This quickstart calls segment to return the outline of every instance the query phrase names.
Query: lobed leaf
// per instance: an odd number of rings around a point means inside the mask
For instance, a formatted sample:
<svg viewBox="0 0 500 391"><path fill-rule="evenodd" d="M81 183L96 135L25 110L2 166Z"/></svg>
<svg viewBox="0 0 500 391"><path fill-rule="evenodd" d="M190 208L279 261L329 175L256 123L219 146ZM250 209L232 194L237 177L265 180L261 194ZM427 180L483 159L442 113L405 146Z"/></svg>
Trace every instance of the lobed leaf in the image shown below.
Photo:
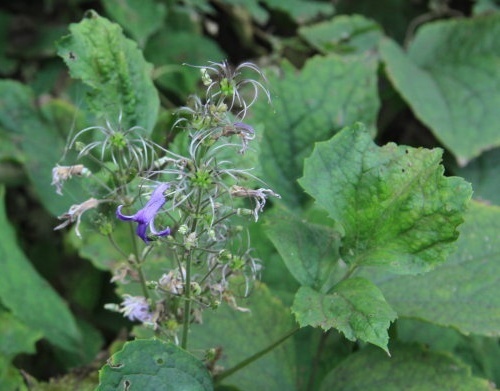
<svg viewBox="0 0 500 391"><path fill-rule="evenodd" d="M134 126L139 126L145 129L147 133L151 133L156 122L159 109L159 98L151 78L151 65L146 62L136 43L124 37L122 30L119 26L100 16L91 10L81 22L70 24L70 30L71 34L62 38L58 44L58 55L62 57L69 68L72 77L79 79L91 89L87 95L89 108L98 116L103 117L113 123L121 119L121 126L127 129Z"/></svg>
<svg viewBox="0 0 500 391"><path fill-rule="evenodd" d="M156 339L138 339L125 344L123 349L113 355L108 362L100 371L100 384L96 391L108 391L120 389L131 391L148 390L154 390L175 391L179 390L208 391L213 390L212 378L203 363L187 352L173 344Z"/></svg>
<svg viewBox="0 0 500 391"><path fill-rule="evenodd" d="M387 333L390 323L396 319L397 315L387 303L379 289L367 279L361 278L350 278L339 283L327 294L318 292L309 287L302 286L296 294L292 310L296 317L299 324L303 327L307 326L320 327L325 330L335 328L342 332L346 338L352 341L359 339L377 345L389 353L387 345L389 338Z"/></svg>
<svg viewBox="0 0 500 391"><path fill-rule="evenodd" d="M390 143L382 147L375 146L365 126L359 124L346 128L330 140L317 144L313 153L305 162L304 175L299 182L310 195L314 197L318 205L326 210L332 218L340 223L344 230L341 252L344 261L353 266L382 265L397 273L410 274L428 271L444 261L453 248L452 244L458 237L457 226L463 222L462 216L472 192L470 185L459 177L443 177L444 168L440 164L442 151L438 149L411 148Z"/></svg>

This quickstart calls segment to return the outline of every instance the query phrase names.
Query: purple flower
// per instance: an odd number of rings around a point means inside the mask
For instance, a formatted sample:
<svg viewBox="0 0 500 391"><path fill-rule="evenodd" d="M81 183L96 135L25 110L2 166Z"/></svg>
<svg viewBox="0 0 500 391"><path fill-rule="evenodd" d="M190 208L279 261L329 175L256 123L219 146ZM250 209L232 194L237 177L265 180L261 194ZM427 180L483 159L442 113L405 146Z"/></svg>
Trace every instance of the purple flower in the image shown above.
<svg viewBox="0 0 500 391"><path fill-rule="evenodd" d="M149 240L146 234L148 226L152 234L156 236L161 236L170 235L171 231L169 227L161 231L157 231L154 225L154 219L166 201L163 193L171 186L167 183L163 183L156 187L146 205L136 213L130 216L124 215L121 212L123 205L121 205L117 208L116 215L119 219L126 221L133 221L138 223L136 234L147 244Z"/></svg>

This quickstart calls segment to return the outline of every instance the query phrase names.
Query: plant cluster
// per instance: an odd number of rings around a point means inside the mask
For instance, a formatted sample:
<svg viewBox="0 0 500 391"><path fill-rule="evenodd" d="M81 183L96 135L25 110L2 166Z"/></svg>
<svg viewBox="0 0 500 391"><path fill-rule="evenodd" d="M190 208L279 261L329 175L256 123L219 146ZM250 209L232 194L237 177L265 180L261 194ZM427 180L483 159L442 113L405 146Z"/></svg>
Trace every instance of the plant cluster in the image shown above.
<svg viewBox="0 0 500 391"><path fill-rule="evenodd" d="M0 390L180 389L213 390L333 390L428 389L493 390L500 382L500 300L497 287L500 282L499 137L499 64L500 6L497 1L350 1L113 0L58 2L43 0L35 6L22 1L0 6L0 103L0 330Z"/></svg>

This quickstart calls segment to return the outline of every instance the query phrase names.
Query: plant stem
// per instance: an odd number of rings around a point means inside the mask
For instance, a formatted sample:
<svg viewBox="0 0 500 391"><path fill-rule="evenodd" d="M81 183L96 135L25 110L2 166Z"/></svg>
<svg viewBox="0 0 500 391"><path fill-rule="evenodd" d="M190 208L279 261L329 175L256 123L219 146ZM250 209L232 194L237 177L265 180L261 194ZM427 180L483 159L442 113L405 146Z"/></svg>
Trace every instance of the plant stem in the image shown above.
<svg viewBox="0 0 500 391"><path fill-rule="evenodd" d="M268 346L262 350L242 361L233 367L215 376L215 384L219 384L221 380L229 376L257 360L275 348L297 332L301 327L296 327Z"/></svg>
<svg viewBox="0 0 500 391"><path fill-rule="evenodd" d="M183 325L181 345L183 349L187 350L188 335L190 324L191 316L190 318L191 306L191 268L193 253L193 249L187 249L188 253L186 261L185 294L184 292L185 299L184 308ZM200 210L202 194L201 188L198 192L198 196L194 218L192 223L191 232L196 232L198 221L200 214Z"/></svg>

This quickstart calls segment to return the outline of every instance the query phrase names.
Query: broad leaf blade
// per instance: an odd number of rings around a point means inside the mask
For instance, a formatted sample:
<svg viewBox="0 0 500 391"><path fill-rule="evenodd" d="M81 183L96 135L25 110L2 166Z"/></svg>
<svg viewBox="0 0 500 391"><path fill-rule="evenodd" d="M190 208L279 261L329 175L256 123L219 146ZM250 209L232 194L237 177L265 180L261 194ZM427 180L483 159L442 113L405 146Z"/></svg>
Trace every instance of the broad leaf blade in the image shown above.
<svg viewBox="0 0 500 391"><path fill-rule="evenodd" d="M29 177L34 186L43 205L54 215L58 215L67 210L73 204L84 201L81 196L85 194L77 178L66 183L63 196L55 195L55 187L51 185L52 170L60 160L66 143L65 133L59 132L63 117L74 118L74 113L71 108L58 101L52 101L47 104L54 112L59 111L61 115L52 122L43 117L35 107L33 93L30 88L18 82L10 80L0 81L0 123L13 137L20 139L20 143L25 159L25 166Z"/></svg>
<svg viewBox="0 0 500 391"><path fill-rule="evenodd" d="M166 9L164 4L157 3L155 0L104 0L102 3L107 13L115 19L125 30L129 32L134 39L142 46L144 45L150 35L151 35L161 28L166 14Z"/></svg>
<svg viewBox="0 0 500 391"><path fill-rule="evenodd" d="M327 53L333 52L341 54L347 54L362 53L375 48L382 37L383 33L379 25L373 21L365 18L360 15L340 15L330 20L299 28L299 35L320 52Z"/></svg>
<svg viewBox="0 0 500 391"><path fill-rule="evenodd" d="M306 199L296 182L302 173L304 158L310 154L314 142L328 139L343 127L356 121L363 121L373 130L379 106L377 87L377 60L375 56L352 56L345 58L333 54L326 57L315 57L309 60L301 71L297 71L288 63L283 63L283 76L268 75L269 83L272 88L273 98L272 111L266 102L259 101L255 106L253 121L263 123L265 127L261 150L260 160L264 177L272 189L281 194L284 202L294 207Z"/></svg>
<svg viewBox="0 0 500 391"><path fill-rule="evenodd" d="M376 349L366 348L352 355L330 372L323 381L320 391L339 391L352 390L375 391L383 390L388 391L410 390L415 391L438 390L473 391L491 391L495 389L487 380L472 376L470 368L458 360L448 355L431 352L417 346L397 346L391 348L392 356L389 358Z"/></svg>
<svg viewBox="0 0 500 391"><path fill-rule="evenodd" d="M462 215L471 196L471 186L459 177L443 177L444 168L440 164L442 151L438 149L431 150L401 146L390 143L382 147L376 146L365 128L359 124L345 129L327 142L318 143L312 155L305 162L304 177L300 179L300 184L332 218L340 223L345 231L341 254L348 264L384 266L397 273L417 273L430 270L437 264L443 262L452 249L452 242L458 238L457 226L463 222Z"/></svg>
<svg viewBox="0 0 500 391"><path fill-rule="evenodd" d="M268 219L269 223L266 230L269 237L278 251L290 272L301 285L309 286L324 292L322 288L326 285L325 290L329 289L333 283L332 278L339 259L340 235L330 228L323 226L309 223L294 216L288 212L281 210Z"/></svg>
<svg viewBox="0 0 500 391"><path fill-rule="evenodd" d="M289 311L280 301L275 298L264 284L258 283L248 300L238 299L237 305L250 309L251 312L240 312L224 304L215 311L205 311L203 315L203 324L192 326L190 337L190 349L197 351L204 351L209 348L218 347L222 349L221 359L216 363L226 370L275 342L291 331L294 326ZM255 390L278 391L295 389L295 374L293 370L295 363L295 353L293 345L290 341L286 341L258 360L223 380L224 385L231 385L243 390Z"/></svg>
<svg viewBox="0 0 500 391"><path fill-rule="evenodd" d="M50 342L64 350L79 352L81 348L81 336L72 315L67 306L52 288L36 271L17 245L15 234L7 219L4 204L5 189L0 187L0 230L2 238L0 242L0 284L0 296L2 304L9 309L16 318L35 331L41 331Z"/></svg>
<svg viewBox="0 0 500 391"><path fill-rule="evenodd" d="M22 322L10 313L1 311L0 314L0 335L2 335L2 339L0 341L0 355L8 359L13 359L18 353L28 353L32 354L36 352L35 345L36 341L42 338L43 335L40 331L29 328Z"/></svg>
<svg viewBox="0 0 500 391"><path fill-rule="evenodd" d="M470 333L489 336L500 336L500 297L497 290L500 285L500 207L489 206L474 202L470 207L464 223L460 228L461 233L457 245L457 249L449 258L447 262L435 270L423 276L381 276L374 278L390 304L395 308L399 315L420 319L444 326L451 326L466 334Z"/></svg>
<svg viewBox="0 0 500 391"><path fill-rule="evenodd" d="M303 327L307 326L320 327L325 330L335 328L340 331L350 340L360 339L378 346L388 352L387 346L389 338L387 333L390 323L396 319L397 315L386 302L380 290L369 281L363 278L350 278L336 285L331 293L325 294L320 293L308 287L301 287L296 295L292 310L296 317L299 324Z"/></svg>
<svg viewBox="0 0 500 391"><path fill-rule="evenodd" d="M100 384L97 390L102 391L108 391L122 389L130 391L155 390L175 391L180 390L207 391L213 390L211 377L203 363L174 344L155 339L150 340L137 340L126 343L122 350L113 355L108 363L100 370Z"/></svg>
<svg viewBox="0 0 500 391"><path fill-rule="evenodd" d="M438 139L451 150L460 165L464 165L483 151L500 145L500 133L497 125L500 121L500 96L494 86L500 83L498 64L500 57L500 41L490 37L500 35L500 14L494 13L490 15L468 19L462 18L425 24L418 31L406 54L392 41L386 40L382 42L380 49L389 78L411 107L418 118L428 126Z"/></svg>
<svg viewBox="0 0 500 391"><path fill-rule="evenodd" d="M124 37L120 27L92 11L79 23L70 25L71 34L62 38L58 44L58 54L63 58L70 70L71 76L81 80L92 89L87 95L89 107L97 115L103 117L113 123L121 119L121 125L126 129L135 126L143 127L148 133L152 131L157 119L159 107L159 97L151 79L151 65L145 62L142 54L137 47L136 43Z"/></svg>

